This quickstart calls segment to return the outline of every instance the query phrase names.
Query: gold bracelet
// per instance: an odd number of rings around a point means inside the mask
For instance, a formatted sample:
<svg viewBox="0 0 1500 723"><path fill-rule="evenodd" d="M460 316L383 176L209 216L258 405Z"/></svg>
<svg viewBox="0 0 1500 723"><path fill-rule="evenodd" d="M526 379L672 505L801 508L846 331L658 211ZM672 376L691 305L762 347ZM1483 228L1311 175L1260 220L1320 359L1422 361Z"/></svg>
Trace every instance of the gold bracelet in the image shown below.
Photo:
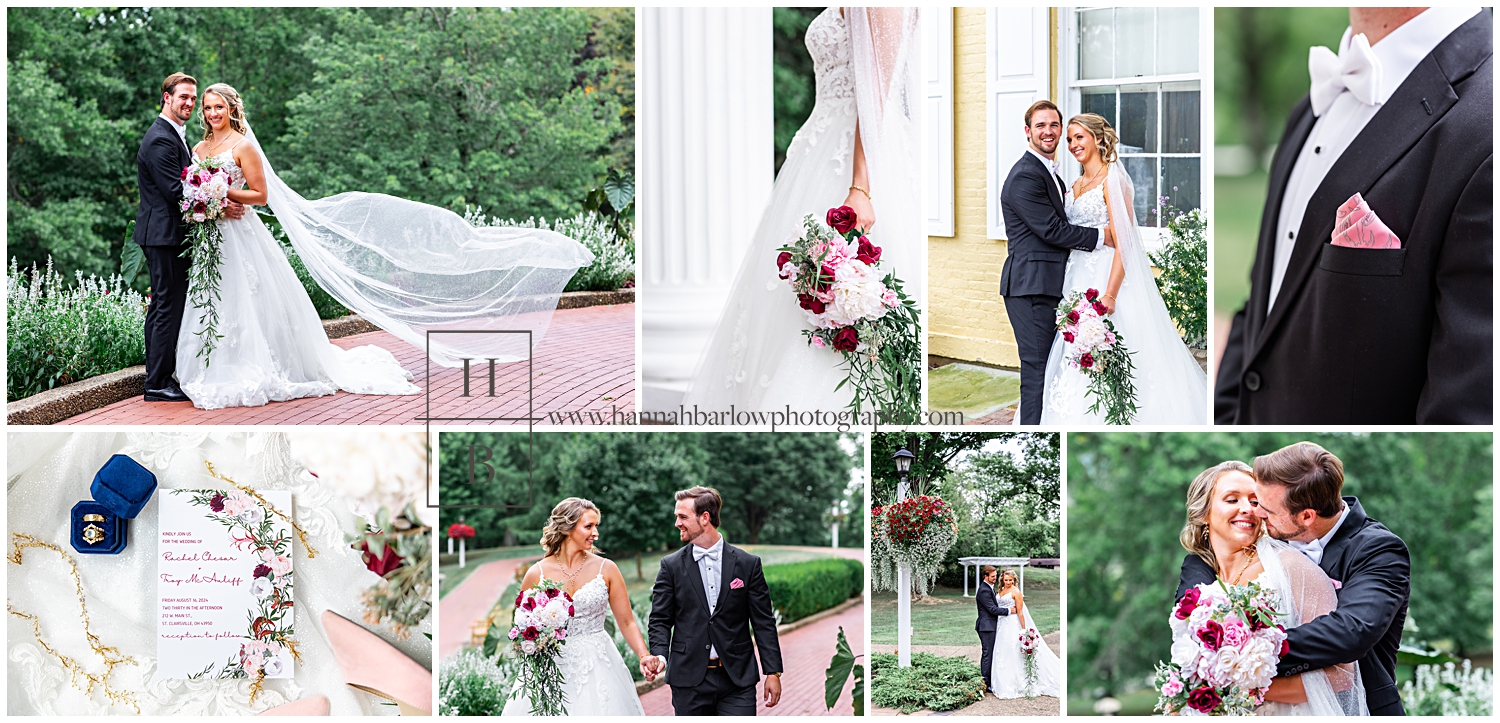
<svg viewBox="0 0 1500 723"><path fill-rule="evenodd" d="M1103 296L1105 298L1116 299L1115 295L1105 293Z"/></svg>
<svg viewBox="0 0 1500 723"><path fill-rule="evenodd" d="M857 185L852 185L848 188L851 190L857 190L867 196L867 200L873 200L871 195L869 191Z"/></svg>

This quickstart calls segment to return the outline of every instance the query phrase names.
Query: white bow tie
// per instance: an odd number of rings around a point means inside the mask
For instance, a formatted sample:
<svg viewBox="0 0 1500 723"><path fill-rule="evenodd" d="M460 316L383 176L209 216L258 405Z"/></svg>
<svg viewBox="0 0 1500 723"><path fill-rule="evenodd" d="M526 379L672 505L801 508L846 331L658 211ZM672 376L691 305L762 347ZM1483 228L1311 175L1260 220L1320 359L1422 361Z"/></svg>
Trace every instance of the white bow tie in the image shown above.
<svg viewBox="0 0 1500 723"><path fill-rule="evenodd" d="M718 561L720 557L721 548L704 548L694 547L693 552L695 562L700 560L706 557L713 561Z"/></svg>
<svg viewBox="0 0 1500 723"><path fill-rule="evenodd" d="M1336 55L1326 45L1309 48L1309 70L1311 78L1310 100L1315 115L1320 117L1327 112L1337 97L1346 89L1365 105L1377 105L1383 102L1381 95L1381 62L1371 48L1364 34L1356 34L1351 39L1349 46Z"/></svg>
<svg viewBox="0 0 1500 723"><path fill-rule="evenodd" d="M1321 564L1321 558L1324 551L1323 544L1321 538L1307 543L1294 541L1290 542L1291 546L1305 555L1316 564Z"/></svg>

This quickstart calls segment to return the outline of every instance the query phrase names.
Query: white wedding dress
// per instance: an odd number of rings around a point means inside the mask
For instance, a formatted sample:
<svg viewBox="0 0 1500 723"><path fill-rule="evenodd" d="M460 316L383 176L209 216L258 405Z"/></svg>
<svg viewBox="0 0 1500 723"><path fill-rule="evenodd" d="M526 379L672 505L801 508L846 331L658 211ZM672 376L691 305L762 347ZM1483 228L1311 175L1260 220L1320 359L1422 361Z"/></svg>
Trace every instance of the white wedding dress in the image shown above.
<svg viewBox="0 0 1500 723"><path fill-rule="evenodd" d="M1037 679L1028 692L1025 677L1025 654L1021 651L1020 638L1023 630L1036 630L1028 610L1023 609L1024 625L1020 617L1012 614L1000 616L997 626L991 674L991 685L996 697L1003 699L1021 698L1028 695L1060 697L1061 683L1060 660L1042 638L1038 638L1035 656ZM1015 603L1010 595L996 598L1001 609L1013 611Z"/></svg>
<svg viewBox="0 0 1500 723"><path fill-rule="evenodd" d="M563 679L564 705L569 716L644 716L632 677L612 639L605 629L605 617L609 610L609 590L601 569L595 578L578 589L574 596L575 615L569 626L569 634L559 654L558 663ZM524 694L507 702L502 712L503 716L531 716L530 699Z"/></svg>
<svg viewBox="0 0 1500 723"><path fill-rule="evenodd" d="M809 214L822 221L828 209L842 205L851 188L855 131L860 132L877 222L868 238L882 249L881 269L895 272L909 298L920 300L925 276L920 266L920 203L916 88L910 77L917 55L916 8L832 8L823 11L808 27L804 38L816 72L816 97L813 111L795 136L719 320L684 397L684 407L706 411L755 410L841 411L852 401L852 389L834 389L845 376L838 351L810 347L800 331L810 327L787 284L776 275L776 250L801 232L803 218Z"/></svg>
<svg viewBox="0 0 1500 723"><path fill-rule="evenodd" d="M1076 197L1069 193L1066 208L1069 223L1094 228L1105 228L1112 214L1116 221L1117 243L1124 258L1125 275L1117 296L1115 312L1109 316L1133 356L1137 410L1133 424L1207 424L1207 388L1205 372L1184 345L1159 293L1135 220L1133 204L1124 200L1134 199L1134 187L1121 165L1112 163L1106 181ZM1097 414L1088 411L1094 400L1087 395L1088 377L1063 362L1068 345L1059 332L1050 351L1046 370L1041 424L1105 424L1102 404ZM1104 294L1116 249L1106 246L1094 251L1071 250L1065 273L1063 296L1093 288ZM1109 204L1105 199L1105 186L1109 188Z"/></svg>

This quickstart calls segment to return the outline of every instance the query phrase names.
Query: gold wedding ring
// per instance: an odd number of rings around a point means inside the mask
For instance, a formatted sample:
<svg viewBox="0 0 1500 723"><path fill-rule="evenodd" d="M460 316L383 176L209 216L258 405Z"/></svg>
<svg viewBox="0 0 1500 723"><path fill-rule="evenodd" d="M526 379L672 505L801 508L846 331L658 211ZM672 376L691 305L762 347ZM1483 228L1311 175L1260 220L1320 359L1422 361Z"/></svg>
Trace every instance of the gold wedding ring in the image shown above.
<svg viewBox="0 0 1500 723"><path fill-rule="evenodd" d="M82 537L89 545L93 545L103 541L106 536L104 531L98 525L90 524L83 529Z"/></svg>
<svg viewBox="0 0 1500 723"><path fill-rule="evenodd" d="M103 515L91 513L83 516L83 521L88 522L104 522L107 520Z"/></svg>

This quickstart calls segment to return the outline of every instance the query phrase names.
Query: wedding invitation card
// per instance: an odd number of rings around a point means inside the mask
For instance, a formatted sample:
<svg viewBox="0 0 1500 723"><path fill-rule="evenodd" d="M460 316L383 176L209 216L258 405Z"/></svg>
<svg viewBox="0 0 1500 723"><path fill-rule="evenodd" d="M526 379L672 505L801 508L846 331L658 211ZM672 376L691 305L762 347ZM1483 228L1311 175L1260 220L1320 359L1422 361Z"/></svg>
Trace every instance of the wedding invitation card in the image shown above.
<svg viewBox="0 0 1500 723"><path fill-rule="evenodd" d="M292 514L292 493L284 491L256 491L257 496L241 491L173 489L159 496L159 535L157 547L158 605L158 677L176 679L292 678L293 660L289 644L294 631L292 537L289 519Z"/></svg>

